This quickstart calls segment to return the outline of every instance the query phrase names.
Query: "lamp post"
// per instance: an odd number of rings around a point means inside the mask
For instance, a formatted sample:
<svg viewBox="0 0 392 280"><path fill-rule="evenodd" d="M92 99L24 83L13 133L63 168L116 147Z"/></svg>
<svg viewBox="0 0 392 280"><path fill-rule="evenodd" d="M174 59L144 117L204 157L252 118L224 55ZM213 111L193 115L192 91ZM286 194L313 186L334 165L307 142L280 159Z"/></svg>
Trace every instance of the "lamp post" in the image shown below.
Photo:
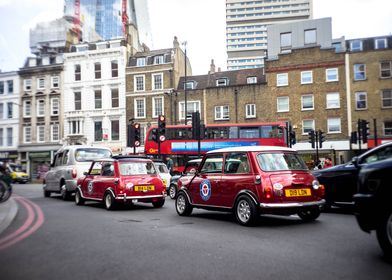
<svg viewBox="0 0 392 280"><path fill-rule="evenodd" d="M185 102L184 109L185 121L185 125L187 125L187 51L186 47L187 45L187 41L185 41L181 44L184 45L185 63L185 74L184 91L184 96Z"/></svg>

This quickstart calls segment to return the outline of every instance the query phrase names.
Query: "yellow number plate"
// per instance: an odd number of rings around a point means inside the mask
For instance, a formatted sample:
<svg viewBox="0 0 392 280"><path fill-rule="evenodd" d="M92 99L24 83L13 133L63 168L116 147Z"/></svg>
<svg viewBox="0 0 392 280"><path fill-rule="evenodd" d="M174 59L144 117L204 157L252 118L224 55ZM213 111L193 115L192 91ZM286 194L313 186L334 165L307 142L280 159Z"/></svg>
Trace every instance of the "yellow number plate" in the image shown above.
<svg viewBox="0 0 392 280"><path fill-rule="evenodd" d="M310 189L286 189L285 192L286 197L295 197L306 196L310 196L311 194L311 193Z"/></svg>
<svg viewBox="0 0 392 280"><path fill-rule="evenodd" d="M148 185L144 186L135 186L134 189L136 191L151 191L155 190L155 186L153 185Z"/></svg>

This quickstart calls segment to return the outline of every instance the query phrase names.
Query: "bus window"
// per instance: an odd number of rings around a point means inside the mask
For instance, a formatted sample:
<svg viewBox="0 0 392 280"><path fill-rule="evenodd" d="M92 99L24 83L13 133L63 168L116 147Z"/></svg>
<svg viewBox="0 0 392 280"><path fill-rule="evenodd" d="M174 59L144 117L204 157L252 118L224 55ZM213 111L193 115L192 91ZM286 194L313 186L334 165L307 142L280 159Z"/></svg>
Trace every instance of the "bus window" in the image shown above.
<svg viewBox="0 0 392 280"><path fill-rule="evenodd" d="M283 133L283 129L281 127L277 126L262 126L261 129L261 138L281 138Z"/></svg>
<svg viewBox="0 0 392 280"><path fill-rule="evenodd" d="M238 137L238 127L234 126L232 127L230 127L229 130L229 138L232 139L237 139Z"/></svg>
<svg viewBox="0 0 392 280"><path fill-rule="evenodd" d="M228 127L210 127L212 128L207 128L207 138L210 139L227 139L229 135L229 132Z"/></svg>
<svg viewBox="0 0 392 280"><path fill-rule="evenodd" d="M240 138L259 138L260 136L259 127L241 127L240 130Z"/></svg>

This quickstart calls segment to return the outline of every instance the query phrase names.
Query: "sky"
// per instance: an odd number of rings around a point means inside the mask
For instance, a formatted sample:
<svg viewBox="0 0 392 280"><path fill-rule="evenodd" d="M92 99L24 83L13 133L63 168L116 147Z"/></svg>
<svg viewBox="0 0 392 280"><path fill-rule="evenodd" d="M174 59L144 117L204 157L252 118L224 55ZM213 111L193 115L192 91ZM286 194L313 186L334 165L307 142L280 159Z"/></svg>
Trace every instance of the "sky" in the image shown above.
<svg viewBox="0 0 392 280"><path fill-rule="evenodd" d="M153 43L150 49L172 48L173 37L177 36L180 42L187 41L187 51L194 75L207 74L212 58L216 66L226 71L225 16L225 0L148 0ZM0 0L0 68L3 72L8 71L15 71L22 67L26 57L30 55L29 44L29 30L39 22L52 20L61 17L63 12L63 0ZM331 17L333 38L338 38L344 35L346 39L392 35L392 0L313 0L313 18Z"/></svg>

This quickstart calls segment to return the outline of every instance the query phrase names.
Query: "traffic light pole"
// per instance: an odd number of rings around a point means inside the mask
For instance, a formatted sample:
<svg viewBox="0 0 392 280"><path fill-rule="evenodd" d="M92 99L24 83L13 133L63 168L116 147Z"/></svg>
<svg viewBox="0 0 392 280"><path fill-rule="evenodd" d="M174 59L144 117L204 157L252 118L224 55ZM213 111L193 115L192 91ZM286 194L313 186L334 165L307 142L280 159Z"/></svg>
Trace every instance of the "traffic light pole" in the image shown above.
<svg viewBox="0 0 392 280"><path fill-rule="evenodd" d="M357 124L358 138L359 150L361 153L361 142L362 138L361 127L361 121L359 118Z"/></svg>

